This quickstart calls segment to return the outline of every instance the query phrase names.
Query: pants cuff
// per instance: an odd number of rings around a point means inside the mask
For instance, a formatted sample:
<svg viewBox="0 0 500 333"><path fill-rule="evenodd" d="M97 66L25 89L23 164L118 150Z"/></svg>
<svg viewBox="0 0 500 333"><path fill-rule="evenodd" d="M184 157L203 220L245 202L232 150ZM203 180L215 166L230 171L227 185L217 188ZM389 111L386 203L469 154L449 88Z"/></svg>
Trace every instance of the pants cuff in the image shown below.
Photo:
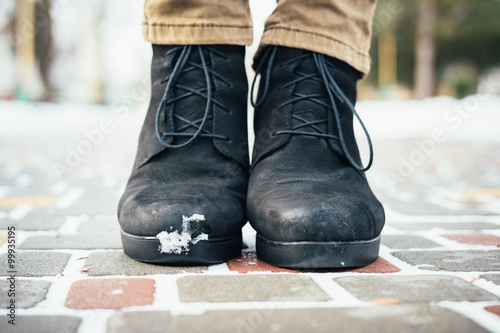
<svg viewBox="0 0 500 333"><path fill-rule="evenodd" d="M357 50L348 43L333 38L328 36L317 33L304 31L283 26L272 26L266 28L263 35L258 53L266 46L271 45L275 45L303 49L324 54L341 60L347 63L359 71L365 76L369 72L371 61L368 50L364 51Z"/></svg>
<svg viewBox="0 0 500 333"><path fill-rule="evenodd" d="M152 44L177 45L196 45L219 44L244 45L251 45L253 36L252 26L227 25L206 23L204 24L177 24L155 23L143 23L143 34L145 39Z"/></svg>

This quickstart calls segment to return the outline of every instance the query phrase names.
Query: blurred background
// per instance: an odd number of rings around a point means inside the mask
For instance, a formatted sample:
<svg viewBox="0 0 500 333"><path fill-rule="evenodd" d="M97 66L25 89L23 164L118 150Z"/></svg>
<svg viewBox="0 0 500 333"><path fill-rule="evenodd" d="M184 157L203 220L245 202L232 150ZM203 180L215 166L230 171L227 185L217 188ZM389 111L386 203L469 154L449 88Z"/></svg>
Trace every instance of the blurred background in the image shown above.
<svg viewBox="0 0 500 333"><path fill-rule="evenodd" d="M148 87L148 69L151 55L149 45L142 40L141 25L143 1L133 0L1 0L0 8L0 100L11 100L111 104L135 90L134 103L141 103L149 93L137 87ZM373 63L371 74L360 84L359 99L410 99L444 95L461 98L470 94L481 93L482 82L492 77L496 82L500 79L500 2L496 0L404 0L379 0L373 27L373 40L371 52ZM251 1L255 25L255 41L259 40L265 18L274 8L275 2L267 0ZM489 93L500 93L500 87L491 87ZM252 45L249 54L256 48Z"/></svg>
<svg viewBox="0 0 500 333"><path fill-rule="evenodd" d="M141 36L142 2L131 0L1 0L0 5L0 83L0 99L13 99L31 101L66 102L108 104L120 98L121 93L128 92L141 83L149 68L149 49Z"/></svg>
<svg viewBox="0 0 500 333"><path fill-rule="evenodd" d="M150 97L150 75L151 47L142 37L143 0L0 0L0 11L0 198L10 193L64 193L74 185L82 189L92 186L88 193L90 205L102 213L113 214L131 168L137 144L137 140ZM450 182L462 181L466 177L456 172L457 160L470 162L470 171L487 165L483 181L475 176L471 186L500 188L498 169L500 165L498 124L500 112L500 0L379 0L373 24L372 57L372 71L359 84L357 109L369 131L376 149L372 183L376 190L409 185L431 175L442 178L450 177ZM251 0L250 5L254 21L254 44L248 48L246 62L249 78L252 79L252 55L256 51L266 18L275 8L277 2L270 0ZM366 162L368 145L357 123L355 128L363 158ZM253 110L249 107L248 118L250 153L253 141ZM111 194L97 200L92 191L100 194L103 188L109 188ZM485 155L482 160L472 153Z"/></svg>
<svg viewBox="0 0 500 333"><path fill-rule="evenodd" d="M372 43L371 53L373 64L372 71L367 79L363 82L362 97L369 98L396 98L400 99L421 98L444 95L460 98L473 93L500 93L498 86L492 91L481 91L486 80L498 81L500 77L500 19L500 1L479 0L475 1L461 0L379 0L373 26L374 37Z"/></svg>

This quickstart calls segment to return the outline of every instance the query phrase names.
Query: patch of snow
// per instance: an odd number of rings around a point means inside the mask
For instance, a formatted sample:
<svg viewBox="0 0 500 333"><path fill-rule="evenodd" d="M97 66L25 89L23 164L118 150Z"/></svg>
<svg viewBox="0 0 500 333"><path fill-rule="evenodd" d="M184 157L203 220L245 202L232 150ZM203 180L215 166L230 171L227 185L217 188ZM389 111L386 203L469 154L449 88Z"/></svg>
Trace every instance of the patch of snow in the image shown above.
<svg viewBox="0 0 500 333"><path fill-rule="evenodd" d="M248 246L247 250L255 250L256 248L255 242L256 236L256 232L250 224L251 223L246 223L242 229L243 238L243 242Z"/></svg>
<svg viewBox="0 0 500 333"><path fill-rule="evenodd" d="M475 94L460 100L443 96L419 100L364 100L357 103L356 108L368 130L372 138L399 139L427 138L432 137L432 133L436 128L443 133L447 140L454 142L470 141L475 142L498 142L500 138L497 127L498 121L498 111L500 104L500 96L489 94ZM355 131L363 144L364 134L358 124L355 122Z"/></svg>
<svg viewBox="0 0 500 333"><path fill-rule="evenodd" d="M117 290L114 290L110 293L113 295L123 294L123 290L119 289L115 289Z"/></svg>
<svg viewBox="0 0 500 333"><path fill-rule="evenodd" d="M159 250L161 253L174 254L180 254L184 252L189 252L189 248L190 244L195 244L202 240L208 240L208 234L202 233L193 239L191 230L190 225L191 222L198 222L205 221L204 215L194 214L189 217L183 216L182 228L182 232L180 233L176 230L172 232L163 231L156 235L160 242Z"/></svg>

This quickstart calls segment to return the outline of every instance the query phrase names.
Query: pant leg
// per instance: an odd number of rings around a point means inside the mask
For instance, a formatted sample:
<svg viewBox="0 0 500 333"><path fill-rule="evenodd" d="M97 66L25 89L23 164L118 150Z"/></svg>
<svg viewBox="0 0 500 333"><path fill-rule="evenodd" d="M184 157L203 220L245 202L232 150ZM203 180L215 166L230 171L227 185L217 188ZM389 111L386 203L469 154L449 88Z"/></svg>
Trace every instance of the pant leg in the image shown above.
<svg viewBox="0 0 500 333"><path fill-rule="evenodd" d="M144 10L143 33L146 40L154 44L180 45L197 44L219 44L250 45L252 41L252 21L248 4L248 0L145 0Z"/></svg>
<svg viewBox="0 0 500 333"><path fill-rule="evenodd" d="M339 59L346 62L364 74L369 72L371 60L368 52L371 40L372 21L377 0L279 0L277 8L266 22L261 44L261 48L267 45L277 45L305 49L325 54Z"/></svg>

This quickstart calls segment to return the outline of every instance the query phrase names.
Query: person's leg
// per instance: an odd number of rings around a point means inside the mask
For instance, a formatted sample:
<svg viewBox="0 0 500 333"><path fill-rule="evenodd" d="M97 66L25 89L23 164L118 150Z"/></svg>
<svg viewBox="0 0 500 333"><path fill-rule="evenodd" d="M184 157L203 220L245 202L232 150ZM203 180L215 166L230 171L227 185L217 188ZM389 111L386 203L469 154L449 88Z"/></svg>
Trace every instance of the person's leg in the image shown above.
<svg viewBox="0 0 500 333"><path fill-rule="evenodd" d="M176 45L218 44L249 45L252 41L252 21L248 4L248 0L233 0L229 1L219 0L145 0L144 12L143 31L145 39L153 44Z"/></svg>
<svg viewBox="0 0 500 333"><path fill-rule="evenodd" d="M370 160L362 165L353 131L353 117L362 124L353 106L356 100L356 82L369 68L368 50L373 1L331 0L282 0L266 24L261 51L256 60L257 72L261 74L259 93L255 111L255 141L247 197L247 217L257 232L256 244L258 257L271 264L284 267L305 268L355 267L369 264L378 258L381 231L385 219L383 207L372 192L366 180L365 174L372 162L371 142L365 129L370 149Z"/></svg>
<svg viewBox="0 0 500 333"><path fill-rule="evenodd" d="M372 20L377 0L280 0L276 9L266 22L265 29L261 42L261 46L276 45L309 50L324 54L344 61L364 74L368 73L370 66L369 48L371 43Z"/></svg>
<svg viewBox="0 0 500 333"><path fill-rule="evenodd" d="M131 257L140 261L173 264L208 264L226 261L241 254L241 227L246 223L245 206L248 172L247 129L247 95L248 87L244 64L245 45L251 42L250 16L247 1L181 0L150 0L145 3L144 35L153 45L153 58L151 70L152 90L150 105L141 131L136 159L129 181L119 204L118 217L122 230L123 250Z"/></svg>

